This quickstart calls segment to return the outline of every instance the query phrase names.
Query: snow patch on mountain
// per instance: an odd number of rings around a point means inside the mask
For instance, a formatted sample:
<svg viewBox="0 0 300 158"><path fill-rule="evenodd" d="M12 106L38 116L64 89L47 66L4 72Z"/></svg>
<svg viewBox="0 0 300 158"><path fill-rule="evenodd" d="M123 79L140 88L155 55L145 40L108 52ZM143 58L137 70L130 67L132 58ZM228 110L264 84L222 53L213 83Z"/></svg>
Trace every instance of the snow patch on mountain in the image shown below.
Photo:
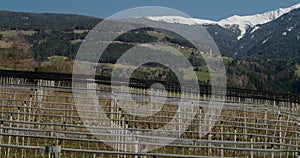
<svg viewBox="0 0 300 158"><path fill-rule="evenodd" d="M290 32L294 29L294 27L291 27L287 28L287 31Z"/></svg>
<svg viewBox="0 0 300 158"><path fill-rule="evenodd" d="M269 37L263 41L262 41L261 45L265 44L272 36Z"/></svg>
<svg viewBox="0 0 300 158"><path fill-rule="evenodd" d="M287 32L283 32L282 35L282 36L286 36L287 34Z"/></svg>
<svg viewBox="0 0 300 158"><path fill-rule="evenodd" d="M248 27L254 27L258 25L267 23L271 21L275 20L281 16L295 9L296 9L300 8L300 3L293 6L286 8L280 8L276 10L272 11L270 11L260 14L245 16L241 16L235 15L219 21L215 21L200 19L192 18L177 16L167 16L151 17L147 17L150 19L156 21L162 21L170 23L177 23L191 25L198 25L213 24L217 24L225 28L229 29L232 25L238 26L241 32L239 37L238 35L238 39L240 39L244 36L247 31Z"/></svg>
<svg viewBox="0 0 300 158"><path fill-rule="evenodd" d="M159 21L163 21L169 23L176 23L190 25L196 25L213 24L217 24L217 22L209 20L206 20L194 18L185 17L177 16L161 16L155 17L151 16L153 17L146 17L150 19L150 20Z"/></svg>
<svg viewBox="0 0 300 158"><path fill-rule="evenodd" d="M251 34L255 32L257 30L261 28L259 26L255 26L254 29L249 33Z"/></svg>

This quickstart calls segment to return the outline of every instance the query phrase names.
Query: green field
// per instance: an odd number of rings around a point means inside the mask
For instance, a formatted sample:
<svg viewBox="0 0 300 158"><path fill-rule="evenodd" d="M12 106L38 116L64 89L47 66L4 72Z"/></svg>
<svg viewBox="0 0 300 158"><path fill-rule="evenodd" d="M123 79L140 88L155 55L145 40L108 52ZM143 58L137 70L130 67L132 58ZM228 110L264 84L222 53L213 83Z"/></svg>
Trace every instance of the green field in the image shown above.
<svg viewBox="0 0 300 158"><path fill-rule="evenodd" d="M81 34L87 32L89 32L89 30L74 30L73 32L77 34Z"/></svg>
<svg viewBox="0 0 300 158"><path fill-rule="evenodd" d="M28 35L32 35L36 33L36 31L25 31L19 30L21 31L13 30L9 30L5 31L0 31L0 34L4 36L2 37L14 37L18 35L19 34Z"/></svg>
<svg viewBox="0 0 300 158"><path fill-rule="evenodd" d="M210 73L208 72L203 72L197 71L196 74L198 78L199 81L206 81L210 79Z"/></svg>
<svg viewBox="0 0 300 158"><path fill-rule="evenodd" d="M200 66L198 67L198 71L203 72L209 72L209 70L207 66L206 65L204 66Z"/></svg>
<svg viewBox="0 0 300 158"><path fill-rule="evenodd" d="M74 44L81 43L83 41L81 40L77 40L79 39L75 40L72 40L71 43Z"/></svg>
<svg viewBox="0 0 300 158"><path fill-rule="evenodd" d="M223 60L224 64L228 64L232 62L232 61L235 59L231 58L224 57Z"/></svg>
<svg viewBox="0 0 300 158"><path fill-rule="evenodd" d="M191 74L195 72L196 75L199 81L204 81L205 82L210 79L210 73L208 72L194 71L192 71L192 73L188 74L187 73L184 77L184 79L189 80L193 79L193 74Z"/></svg>
<svg viewBox="0 0 300 158"><path fill-rule="evenodd" d="M191 53L190 51L186 50L180 50L180 51L185 57L189 57Z"/></svg>
<svg viewBox="0 0 300 158"><path fill-rule="evenodd" d="M295 72L297 76L300 76L300 65L296 65L296 69Z"/></svg>
<svg viewBox="0 0 300 158"><path fill-rule="evenodd" d="M158 39L162 39L166 37L165 36L164 34L153 31L148 31L147 33L152 36L157 37Z"/></svg>

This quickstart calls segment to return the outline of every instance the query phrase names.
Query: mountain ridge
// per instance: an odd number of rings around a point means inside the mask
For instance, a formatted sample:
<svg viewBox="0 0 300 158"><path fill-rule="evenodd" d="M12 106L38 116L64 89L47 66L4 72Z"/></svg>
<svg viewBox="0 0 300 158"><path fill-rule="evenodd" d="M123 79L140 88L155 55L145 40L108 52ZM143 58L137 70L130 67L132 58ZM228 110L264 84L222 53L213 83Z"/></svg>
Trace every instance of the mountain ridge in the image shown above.
<svg viewBox="0 0 300 158"><path fill-rule="evenodd" d="M285 14L295 9L296 9L300 8L300 3L297 4L286 8L280 8L276 10L266 12L253 15L242 16L236 15L217 21L202 19L188 17L172 16L166 16L146 17L151 20L158 21L162 21L170 23L177 23L191 25L209 25L213 24L215 25L219 25L227 29L232 29L237 30L238 28L240 34L237 38L238 40L244 37L244 36L249 28L253 28L252 31L254 30L254 31L258 29L257 25L265 24L269 22L273 21Z"/></svg>

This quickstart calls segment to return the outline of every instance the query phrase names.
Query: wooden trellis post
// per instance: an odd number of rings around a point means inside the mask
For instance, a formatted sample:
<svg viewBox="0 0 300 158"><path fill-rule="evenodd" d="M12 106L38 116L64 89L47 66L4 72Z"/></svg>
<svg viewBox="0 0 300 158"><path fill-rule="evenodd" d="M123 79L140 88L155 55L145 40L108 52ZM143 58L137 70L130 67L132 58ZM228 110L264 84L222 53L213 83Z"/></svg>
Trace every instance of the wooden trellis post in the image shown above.
<svg viewBox="0 0 300 158"><path fill-rule="evenodd" d="M17 121L20 121L20 107L18 107L17 117ZM18 145L19 144L18 137L17 135L16 137L16 144ZM20 124L18 123L17 123L17 127L18 129ZM19 130L18 133L20 133Z"/></svg>
<svg viewBox="0 0 300 158"><path fill-rule="evenodd" d="M265 139L264 137L265 141L264 148L267 149L267 145L268 139L267 134L268 136L268 122L267 121L268 117L268 113L267 115L268 111L266 109L264 112L264 117L265 131ZM266 155L266 153L264 153L264 158Z"/></svg>
<svg viewBox="0 0 300 158"><path fill-rule="evenodd" d="M244 138L246 142L247 140L247 112L245 107L244 110L244 128L243 133L244 131Z"/></svg>
<svg viewBox="0 0 300 158"><path fill-rule="evenodd" d="M211 142L212 138L212 134L210 133L208 133L208 138L209 142L208 147L208 156L211 156L212 154L212 146Z"/></svg>
<svg viewBox="0 0 300 158"><path fill-rule="evenodd" d="M224 140L224 135L223 131L224 133L223 128L223 121L221 121L220 125L221 125L220 129L221 135L221 141L222 139L221 148L222 148L221 151L221 157L224 157L224 148L223 150L224 146L223 142Z"/></svg>
<svg viewBox="0 0 300 158"><path fill-rule="evenodd" d="M237 149L237 129L238 128L234 127L234 149ZM234 150L234 156L236 156L236 150Z"/></svg>
<svg viewBox="0 0 300 158"><path fill-rule="evenodd" d="M9 127L10 129L8 131L9 136L8 139L8 145L11 145L11 133L13 132L11 132L13 117L12 119L13 114L11 112L10 117L9 121L10 119ZM8 147L7 154L8 157L10 157L10 147Z"/></svg>
<svg viewBox="0 0 300 158"><path fill-rule="evenodd" d="M253 151L254 147L253 142L253 135L250 135L251 148L251 152L250 155L251 153L251 158L254 158Z"/></svg>
<svg viewBox="0 0 300 158"><path fill-rule="evenodd" d="M1 121L0 130L0 135L1 133L0 138L0 144L3 144L3 134L2 136L3 132L3 121ZM2 146L0 146L0 155L2 158Z"/></svg>

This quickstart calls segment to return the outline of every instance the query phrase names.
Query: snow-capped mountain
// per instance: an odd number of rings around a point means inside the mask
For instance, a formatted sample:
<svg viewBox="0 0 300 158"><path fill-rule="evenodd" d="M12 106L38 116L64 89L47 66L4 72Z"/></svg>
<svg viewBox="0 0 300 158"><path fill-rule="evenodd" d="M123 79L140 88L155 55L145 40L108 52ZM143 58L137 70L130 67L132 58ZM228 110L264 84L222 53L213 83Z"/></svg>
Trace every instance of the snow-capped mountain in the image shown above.
<svg viewBox="0 0 300 158"><path fill-rule="evenodd" d="M300 8L300 3L293 6L286 8L280 8L276 10L254 15L245 16L241 16L235 15L219 21L214 21L201 19L193 18L189 18L177 16L166 16L152 17L148 17L149 19L157 21L162 21L170 23L178 23L192 25L217 24L225 28L229 29L233 27L237 27L240 31L240 36L238 36L238 39L241 39L245 34L249 28L254 28L254 31L260 28L256 25L258 25L267 23L271 21L275 20L281 16L295 9L296 9Z"/></svg>

